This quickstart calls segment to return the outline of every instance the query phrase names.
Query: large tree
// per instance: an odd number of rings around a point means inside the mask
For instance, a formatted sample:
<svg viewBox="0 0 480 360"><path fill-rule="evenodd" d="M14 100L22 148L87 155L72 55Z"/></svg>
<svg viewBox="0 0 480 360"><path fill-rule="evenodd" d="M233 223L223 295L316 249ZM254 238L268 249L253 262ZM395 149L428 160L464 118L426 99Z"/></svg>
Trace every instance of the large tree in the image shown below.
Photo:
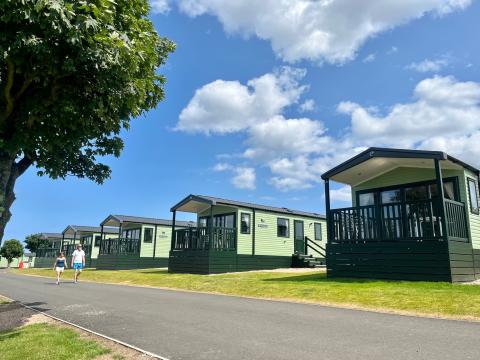
<svg viewBox="0 0 480 360"><path fill-rule="evenodd" d="M128 128L131 119L154 107L163 99L165 78L157 71L175 46L171 41L158 35L148 17L149 7L147 0L1 0L0 6L0 241L3 237L5 227L11 216L10 207L15 199L14 186L17 179L31 166L37 167L38 175L46 175L52 178L64 178L68 175L88 178L100 184L111 175L109 167L99 162L98 158L107 155L119 156L123 143L119 135L121 128Z"/></svg>
<svg viewBox="0 0 480 360"><path fill-rule="evenodd" d="M43 237L42 234L31 234L25 238L25 248L27 248L30 252L35 253L37 252L38 248L42 247L47 246L50 244L49 240Z"/></svg>
<svg viewBox="0 0 480 360"><path fill-rule="evenodd" d="M0 250L0 255L1 257L5 257L7 259L8 267L10 267L10 265L14 258L18 258L22 256L23 256L24 252L21 242L15 239L5 240Z"/></svg>

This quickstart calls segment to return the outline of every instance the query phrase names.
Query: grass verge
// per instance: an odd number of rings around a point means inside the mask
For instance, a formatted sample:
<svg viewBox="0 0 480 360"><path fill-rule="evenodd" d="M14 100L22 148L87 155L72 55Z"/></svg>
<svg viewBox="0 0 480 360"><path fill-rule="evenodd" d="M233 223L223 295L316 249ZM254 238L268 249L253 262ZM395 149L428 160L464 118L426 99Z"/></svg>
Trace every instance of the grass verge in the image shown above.
<svg viewBox="0 0 480 360"><path fill-rule="evenodd" d="M29 359L35 360L68 359L82 360L93 359L101 355L109 353L110 350L103 347L91 340L81 339L78 333L72 330L45 323L40 323L0 332L0 338L1 358L4 360Z"/></svg>
<svg viewBox="0 0 480 360"><path fill-rule="evenodd" d="M327 279L325 274L317 272L307 273L256 272L215 275L169 274L166 270L156 269L111 271L107 270L87 270L82 275L82 280L100 282L148 286L262 298L288 300L371 310L440 317L473 320L480 320L480 286L470 286L440 282L386 281L351 279ZM53 271L49 269L25 269L14 271L18 273L54 277ZM71 271L66 271L65 278L69 280L74 275Z"/></svg>

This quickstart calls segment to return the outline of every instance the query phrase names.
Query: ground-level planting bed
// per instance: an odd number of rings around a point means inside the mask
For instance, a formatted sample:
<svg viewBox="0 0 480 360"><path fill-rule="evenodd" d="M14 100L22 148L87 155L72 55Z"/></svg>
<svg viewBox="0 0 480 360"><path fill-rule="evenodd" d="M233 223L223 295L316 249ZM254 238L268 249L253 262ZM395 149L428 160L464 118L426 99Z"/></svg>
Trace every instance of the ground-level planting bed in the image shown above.
<svg viewBox="0 0 480 360"><path fill-rule="evenodd" d="M317 272L298 273L294 272L253 272L212 275L173 274L164 269L145 269L116 271L98 270L86 270L82 275L82 280L87 280L100 282L150 286L263 298L289 300L376 310L480 320L480 286L454 284L443 282L387 281L360 279L328 279L325 273ZM12 270L18 273L37 275L54 276L53 271L44 269L26 269L24 270ZM70 269L65 274L66 279L73 277Z"/></svg>

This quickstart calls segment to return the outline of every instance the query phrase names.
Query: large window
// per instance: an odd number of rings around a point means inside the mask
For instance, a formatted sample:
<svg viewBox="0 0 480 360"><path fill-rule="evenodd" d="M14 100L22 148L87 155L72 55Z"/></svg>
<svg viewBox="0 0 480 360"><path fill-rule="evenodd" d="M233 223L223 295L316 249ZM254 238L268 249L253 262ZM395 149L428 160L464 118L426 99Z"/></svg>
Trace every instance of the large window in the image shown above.
<svg viewBox="0 0 480 360"><path fill-rule="evenodd" d="M94 246L96 247L100 246L101 240L101 235L95 235L95 237Z"/></svg>
<svg viewBox="0 0 480 360"><path fill-rule="evenodd" d="M251 215L248 213L241 213L241 233L244 234L250 234L250 227L251 221L250 223Z"/></svg>
<svg viewBox="0 0 480 360"><path fill-rule="evenodd" d="M374 193L361 193L363 194L359 194L359 206L366 206L375 205L375 202Z"/></svg>
<svg viewBox="0 0 480 360"><path fill-rule="evenodd" d="M277 236L280 237L289 237L289 220L284 218L277 218Z"/></svg>
<svg viewBox="0 0 480 360"><path fill-rule="evenodd" d="M122 237L125 239L139 240L140 238L141 229L127 229L122 231Z"/></svg>
<svg viewBox="0 0 480 360"><path fill-rule="evenodd" d="M144 243L152 243L153 239L153 228L145 228L144 231Z"/></svg>
<svg viewBox="0 0 480 360"><path fill-rule="evenodd" d="M214 226L216 227L231 228L235 228L235 214L217 214L219 215L214 215ZM203 216L199 218L199 226L202 227L208 227L210 224L210 217L208 216Z"/></svg>
<svg viewBox="0 0 480 360"><path fill-rule="evenodd" d="M314 223L314 236L315 240L322 240L322 224L320 223Z"/></svg>
<svg viewBox="0 0 480 360"><path fill-rule="evenodd" d="M473 213L478 215L480 211L479 207L478 190L477 183L474 179L468 178L468 187L469 193L470 207L470 211Z"/></svg>

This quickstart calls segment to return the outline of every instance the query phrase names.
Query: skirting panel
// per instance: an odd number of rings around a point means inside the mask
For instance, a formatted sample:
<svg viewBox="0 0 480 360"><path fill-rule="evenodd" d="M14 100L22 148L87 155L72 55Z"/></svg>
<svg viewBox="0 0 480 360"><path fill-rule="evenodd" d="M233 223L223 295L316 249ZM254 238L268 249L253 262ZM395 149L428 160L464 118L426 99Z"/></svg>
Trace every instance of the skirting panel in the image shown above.
<svg viewBox="0 0 480 360"><path fill-rule="evenodd" d="M176 273L184 273L207 274L234 272L282 268L291 266L291 257L281 256L245 255L238 255L234 252L224 251L170 251L169 272Z"/></svg>
<svg viewBox="0 0 480 360"><path fill-rule="evenodd" d="M141 257L138 255L121 255L109 254L107 255L99 255L96 261L96 268L103 270L115 270L138 269L153 268L168 267L168 258L153 258Z"/></svg>

